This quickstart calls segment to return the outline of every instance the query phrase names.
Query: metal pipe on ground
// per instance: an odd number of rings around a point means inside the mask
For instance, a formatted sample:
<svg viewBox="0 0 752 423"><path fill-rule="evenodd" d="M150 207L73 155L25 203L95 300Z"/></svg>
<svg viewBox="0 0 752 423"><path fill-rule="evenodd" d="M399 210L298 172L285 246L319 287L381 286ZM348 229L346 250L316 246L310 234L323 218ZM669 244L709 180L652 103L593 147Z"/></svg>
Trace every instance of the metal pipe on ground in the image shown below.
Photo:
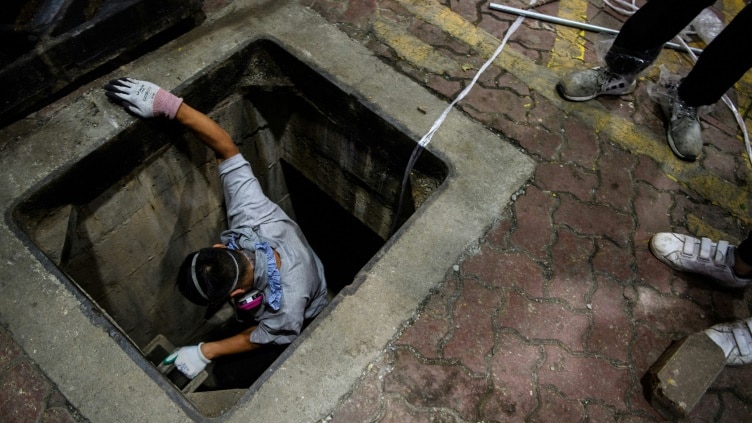
<svg viewBox="0 0 752 423"><path fill-rule="evenodd" d="M589 31L614 35L618 34L619 31L612 29L585 23L570 20L540 13L528 10L520 9L494 3L490 3L489 6L490 9L518 15L532 18L544 21L568 26ZM668 42L664 46L681 51L687 51L682 45ZM702 53L701 49L689 47L696 54Z"/></svg>

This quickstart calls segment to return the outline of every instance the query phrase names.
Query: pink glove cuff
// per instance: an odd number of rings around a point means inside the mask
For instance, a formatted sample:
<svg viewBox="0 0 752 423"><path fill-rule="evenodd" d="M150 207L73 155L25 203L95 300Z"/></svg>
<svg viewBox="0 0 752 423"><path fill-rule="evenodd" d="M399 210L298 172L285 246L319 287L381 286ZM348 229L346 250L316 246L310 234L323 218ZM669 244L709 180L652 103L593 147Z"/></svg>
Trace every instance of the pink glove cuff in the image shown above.
<svg viewBox="0 0 752 423"><path fill-rule="evenodd" d="M179 107L182 103L183 99L176 96L163 89L159 88L155 97L153 105L153 112L154 116L163 115L170 119L174 119Z"/></svg>

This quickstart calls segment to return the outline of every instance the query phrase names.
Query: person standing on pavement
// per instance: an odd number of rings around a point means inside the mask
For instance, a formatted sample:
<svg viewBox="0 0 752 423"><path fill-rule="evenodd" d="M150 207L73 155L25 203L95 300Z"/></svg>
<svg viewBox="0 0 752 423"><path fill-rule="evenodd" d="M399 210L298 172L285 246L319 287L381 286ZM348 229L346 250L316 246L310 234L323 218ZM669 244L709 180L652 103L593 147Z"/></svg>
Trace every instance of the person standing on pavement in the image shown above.
<svg viewBox="0 0 752 423"><path fill-rule="evenodd" d="M752 231L745 240L736 247L723 240L715 242L707 238L697 238L677 233L657 233L650 240L650 250L656 258L678 271L702 275L712 280L718 288L733 289L745 288L752 285ZM703 331L724 351L727 365L736 366L752 363L752 317L743 320L715 325Z"/></svg>
<svg viewBox="0 0 752 423"><path fill-rule="evenodd" d="M248 162L244 158L228 133L209 117L186 104L179 98L150 82L127 78L110 81L105 87L107 97L133 114L142 118L163 117L175 120L189 129L215 154L226 203L229 229L220 234L221 243L189 254L180 267L176 283L179 290L188 300L199 305L216 305L231 299L250 298L254 323L237 335L217 341L182 347L165 360L174 362L177 368L192 380L213 360L221 357L289 344L301 333L304 324L318 315L327 304L327 287L322 263L311 248L297 224L288 217L279 206L266 197Z"/></svg>
<svg viewBox="0 0 752 423"><path fill-rule="evenodd" d="M716 0L650 0L625 22L605 57L605 66L574 72L561 78L556 88L564 99L575 101L586 101L601 95L621 95L631 93L635 88L637 75L654 62L664 45L686 27L706 8L714 4ZM716 103L752 66L752 44L749 39L750 29L752 25L752 7L746 5L732 21L703 51L694 67L677 85L673 84L667 87L667 101L662 105L667 121L667 139L672 152L681 159L693 162L701 153L703 141L698 116L698 107Z"/></svg>

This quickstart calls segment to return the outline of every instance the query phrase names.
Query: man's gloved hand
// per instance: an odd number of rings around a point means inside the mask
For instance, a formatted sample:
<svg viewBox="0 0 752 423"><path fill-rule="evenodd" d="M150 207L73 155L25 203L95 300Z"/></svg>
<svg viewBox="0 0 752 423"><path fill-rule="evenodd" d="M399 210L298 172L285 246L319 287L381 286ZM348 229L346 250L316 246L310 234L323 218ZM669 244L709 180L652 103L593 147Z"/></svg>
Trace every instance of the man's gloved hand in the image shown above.
<svg viewBox="0 0 752 423"><path fill-rule="evenodd" d="M211 361L203 355L200 348L203 343L199 343L198 345L181 347L176 351L163 360L163 364L171 364L174 362L178 370L190 379L195 378Z"/></svg>
<svg viewBox="0 0 752 423"><path fill-rule="evenodd" d="M170 119L174 119L178 109L182 103L182 98L177 97L154 84L150 82L138 80L130 78L120 78L109 82L105 87L107 97L124 108L128 111L138 116L145 118L149 118L157 116L164 116Z"/></svg>

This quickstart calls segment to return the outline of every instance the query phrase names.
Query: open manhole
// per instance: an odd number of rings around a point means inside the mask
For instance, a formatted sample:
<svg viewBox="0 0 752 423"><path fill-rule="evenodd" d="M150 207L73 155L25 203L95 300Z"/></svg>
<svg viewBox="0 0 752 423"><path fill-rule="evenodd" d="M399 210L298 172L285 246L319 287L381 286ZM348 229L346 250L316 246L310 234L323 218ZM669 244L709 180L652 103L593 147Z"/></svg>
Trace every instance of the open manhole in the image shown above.
<svg viewBox="0 0 752 423"><path fill-rule="evenodd" d="M142 353L135 358L144 369L160 361L171 345L189 345L223 335L236 325L227 306L206 320L205 310L186 301L173 286L178 267L188 252L216 243L225 225L225 211L214 156L194 137L172 122L139 120L86 157L55 176L28 196L14 209L14 219L44 255L69 277L71 284L89 301ZM447 174L446 164L425 150L410 173L403 191L403 174L416 141L369 108L355 95L347 93L271 41L257 41L186 83L179 93L190 105L207 112L229 132L251 164L267 195L297 221L327 269L327 281L333 296L350 285L400 225L440 186ZM192 387L186 397L204 416L214 417L231 408L244 389L220 390L201 385ZM185 392L185 382L150 370L163 386ZM400 216L395 215L402 192ZM248 383L263 383L264 376ZM254 369L260 376L266 369Z"/></svg>

